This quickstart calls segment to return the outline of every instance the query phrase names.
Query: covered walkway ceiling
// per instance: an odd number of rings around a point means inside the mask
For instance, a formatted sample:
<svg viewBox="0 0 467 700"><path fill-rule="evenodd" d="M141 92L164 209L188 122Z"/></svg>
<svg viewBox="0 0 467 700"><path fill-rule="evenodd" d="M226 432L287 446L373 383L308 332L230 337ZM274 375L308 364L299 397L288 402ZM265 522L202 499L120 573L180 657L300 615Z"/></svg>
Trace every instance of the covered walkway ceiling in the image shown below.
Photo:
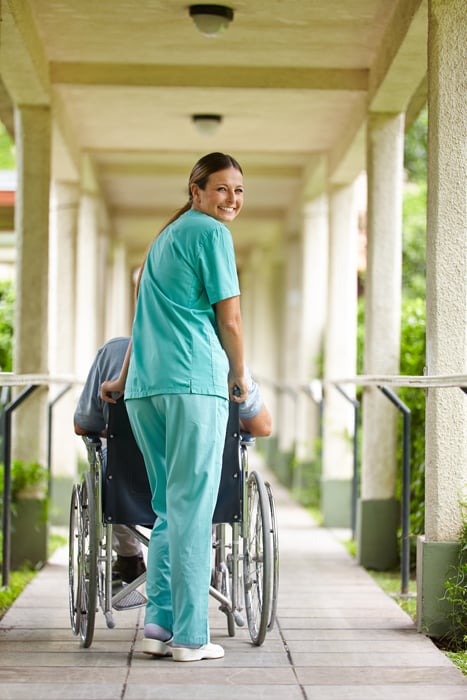
<svg viewBox="0 0 467 700"><path fill-rule="evenodd" d="M2 0L2 76L6 89L18 104L50 103L53 109L54 130L53 177L68 180L77 179L80 151L90 154L112 218L115 238L125 240L136 261L161 222L185 200L187 175L196 159L212 149L232 153L241 163L245 171L246 199L245 211L232 228L238 253L247 252L250 243L277 236L306 192L312 195L320 155L325 154L331 183L350 181L365 165L365 125L367 110L396 112L407 109L415 97L416 106L422 105L426 58L426 9L423 0L237 0L225 3L236 11L228 31L216 39L200 35L189 15L187 0ZM224 118L216 135L208 138L198 134L190 118L194 113L217 113ZM3 99L2 120L12 123Z"/></svg>

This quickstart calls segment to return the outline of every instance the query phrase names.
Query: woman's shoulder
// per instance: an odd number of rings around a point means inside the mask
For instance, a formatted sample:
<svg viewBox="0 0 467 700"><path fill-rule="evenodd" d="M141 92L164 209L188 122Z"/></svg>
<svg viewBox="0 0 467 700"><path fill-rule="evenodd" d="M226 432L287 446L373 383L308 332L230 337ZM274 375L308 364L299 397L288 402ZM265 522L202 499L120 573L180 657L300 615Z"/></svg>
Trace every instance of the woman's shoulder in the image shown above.
<svg viewBox="0 0 467 700"><path fill-rule="evenodd" d="M193 242L196 240L201 244L207 240L211 240L215 237L223 238L231 235L230 231L224 223L202 212L193 209L188 211L179 219L181 230L185 232Z"/></svg>
<svg viewBox="0 0 467 700"><path fill-rule="evenodd" d="M194 224L206 229L221 229L228 230L227 226L222 222L211 216L205 213L195 209L190 209L182 216L187 218L186 219Z"/></svg>

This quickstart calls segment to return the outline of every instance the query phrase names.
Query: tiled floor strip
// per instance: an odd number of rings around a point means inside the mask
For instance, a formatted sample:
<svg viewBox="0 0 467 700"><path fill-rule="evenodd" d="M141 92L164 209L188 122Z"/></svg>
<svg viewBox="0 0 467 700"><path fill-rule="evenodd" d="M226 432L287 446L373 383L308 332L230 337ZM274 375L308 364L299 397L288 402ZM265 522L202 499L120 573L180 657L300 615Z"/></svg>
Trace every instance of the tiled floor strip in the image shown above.
<svg viewBox="0 0 467 700"><path fill-rule="evenodd" d="M0 622L0 700L9 700L231 700L252 697L256 700L395 700L467 700L467 679L430 640L417 633L411 620L392 599L383 593L368 574L355 563L333 532L317 527L306 512L294 503L287 492L272 480L276 502L280 542L280 592L277 624L260 647L252 647L247 629L239 629L235 637L228 638L225 617L211 601L211 638L226 649L225 659L187 664L175 664L170 658L152 659L140 652L142 610L115 613L116 629L107 630L102 614L98 613L94 641L89 650L80 649L78 640L69 630L67 552L61 549L36 577ZM251 455L250 463L262 470L258 457Z"/></svg>

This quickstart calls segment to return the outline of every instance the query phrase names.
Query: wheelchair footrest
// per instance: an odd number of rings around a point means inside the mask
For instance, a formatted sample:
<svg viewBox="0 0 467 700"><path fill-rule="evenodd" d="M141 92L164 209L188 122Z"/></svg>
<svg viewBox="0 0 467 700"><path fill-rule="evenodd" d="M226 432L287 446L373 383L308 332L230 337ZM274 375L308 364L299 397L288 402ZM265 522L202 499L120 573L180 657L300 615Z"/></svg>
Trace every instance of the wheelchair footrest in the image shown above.
<svg viewBox="0 0 467 700"><path fill-rule="evenodd" d="M140 607L145 606L147 602L147 598L141 593L137 590L131 591L112 606L115 610L119 611L131 609Z"/></svg>

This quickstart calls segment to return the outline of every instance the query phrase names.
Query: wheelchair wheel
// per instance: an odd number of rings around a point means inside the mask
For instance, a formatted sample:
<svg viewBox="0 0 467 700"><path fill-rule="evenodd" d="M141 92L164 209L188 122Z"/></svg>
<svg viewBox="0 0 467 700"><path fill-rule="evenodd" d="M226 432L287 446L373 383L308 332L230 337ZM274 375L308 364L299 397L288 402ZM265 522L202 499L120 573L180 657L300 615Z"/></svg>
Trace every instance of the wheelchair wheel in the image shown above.
<svg viewBox="0 0 467 700"><path fill-rule="evenodd" d="M86 648L90 646L93 639L97 601L97 578L98 574L97 565L97 551L98 537L96 511L95 494L91 472L86 472L80 490L80 532L78 540L78 563L79 579L78 588L80 592L79 600L80 604L79 629L82 647Z"/></svg>
<svg viewBox="0 0 467 700"><path fill-rule="evenodd" d="M273 551L271 532L271 518L268 494L262 478L256 472L252 472L248 480L248 516L246 537L244 539L244 575L245 605L250 636L254 644L259 646L263 643L270 620L273 577Z"/></svg>
<svg viewBox="0 0 467 700"><path fill-rule="evenodd" d="M80 597L80 581L78 563L79 540L80 526L79 522L80 512L80 504L79 485L73 485L70 507L69 528L69 602L71 627L74 634L78 635L80 627L80 614L81 610Z"/></svg>
<svg viewBox="0 0 467 700"><path fill-rule="evenodd" d="M272 586L271 607L267 628L268 633L273 628L276 616L279 581L279 548L277 524L275 506L272 492L270 484L266 481L265 485L268 497L270 510L271 522L272 552L273 559L272 576Z"/></svg>

